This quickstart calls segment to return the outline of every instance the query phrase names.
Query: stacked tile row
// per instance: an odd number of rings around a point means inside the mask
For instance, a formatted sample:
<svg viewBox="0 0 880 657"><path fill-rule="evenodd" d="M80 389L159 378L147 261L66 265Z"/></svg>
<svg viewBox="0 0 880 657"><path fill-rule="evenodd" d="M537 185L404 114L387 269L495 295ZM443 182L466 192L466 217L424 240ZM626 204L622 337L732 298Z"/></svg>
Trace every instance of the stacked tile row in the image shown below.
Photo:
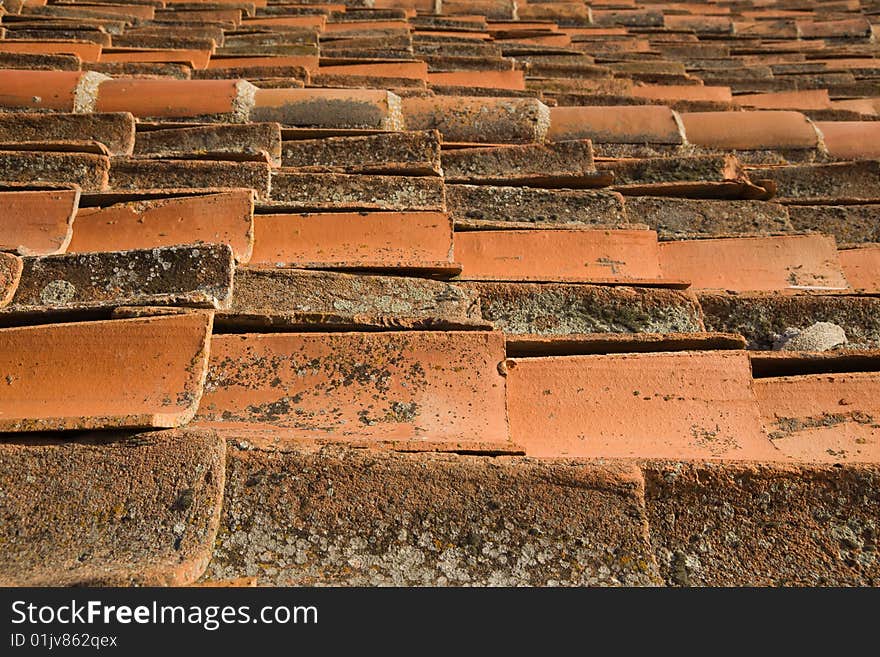
<svg viewBox="0 0 880 657"><path fill-rule="evenodd" d="M11 511L1 525L0 581L15 584L170 584L247 579L283 584L586 584L873 583L878 577L875 533L880 427L876 421L880 366L877 103L876 8L865 2L795 3L397 2L318 4L259 2L30 2L5 2L0 43L0 307L0 487ZM766 546L797 544L804 558L787 563Z"/></svg>

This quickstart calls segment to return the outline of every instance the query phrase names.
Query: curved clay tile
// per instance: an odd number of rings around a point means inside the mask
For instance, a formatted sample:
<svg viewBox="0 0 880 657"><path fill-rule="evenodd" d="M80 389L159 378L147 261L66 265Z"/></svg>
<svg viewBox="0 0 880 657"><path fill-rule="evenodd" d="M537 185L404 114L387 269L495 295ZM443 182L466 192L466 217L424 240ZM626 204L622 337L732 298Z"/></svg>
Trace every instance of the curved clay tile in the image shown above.
<svg viewBox="0 0 880 657"><path fill-rule="evenodd" d="M804 115L798 112L779 111L735 112L709 112L683 113L681 117L688 142L696 145L720 149L741 150L806 149L818 147L818 136L814 127Z"/></svg>

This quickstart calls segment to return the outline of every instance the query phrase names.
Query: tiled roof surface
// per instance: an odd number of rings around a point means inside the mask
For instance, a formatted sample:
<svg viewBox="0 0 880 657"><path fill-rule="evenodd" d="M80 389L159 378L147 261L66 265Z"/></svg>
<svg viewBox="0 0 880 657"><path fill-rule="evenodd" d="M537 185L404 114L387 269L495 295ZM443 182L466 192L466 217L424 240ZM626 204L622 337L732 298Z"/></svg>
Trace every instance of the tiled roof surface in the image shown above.
<svg viewBox="0 0 880 657"><path fill-rule="evenodd" d="M0 584L672 584L880 584L880 2L873 0L719 0L703 4L636 0L1 0L0 51Z"/></svg>

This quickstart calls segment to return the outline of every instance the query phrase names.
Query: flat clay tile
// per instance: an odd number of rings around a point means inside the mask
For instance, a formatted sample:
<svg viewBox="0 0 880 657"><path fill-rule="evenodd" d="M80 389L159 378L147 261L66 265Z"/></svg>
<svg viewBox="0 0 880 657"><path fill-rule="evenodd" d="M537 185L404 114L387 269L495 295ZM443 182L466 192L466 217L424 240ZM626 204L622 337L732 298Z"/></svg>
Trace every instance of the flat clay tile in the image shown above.
<svg viewBox="0 0 880 657"><path fill-rule="evenodd" d="M774 445L782 452L794 460L816 463L880 462L880 429L875 419L880 412L878 401L880 390L880 374L873 372L856 372L852 373L816 374L755 379L754 387L765 428Z"/></svg>
<svg viewBox="0 0 880 657"><path fill-rule="evenodd" d="M809 89L804 90L757 94L745 94L737 95L735 99L737 105L751 109L772 110L797 110L801 111L831 109L832 105L827 89Z"/></svg>
<svg viewBox="0 0 880 657"><path fill-rule="evenodd" d="M788 205L788 211L792 225L799 231L816 231L835 237L839 245L872 242L880 242L880 204L863 203L865 204L815 205Z"/></svg>
<svg viewBox="0 0 880 657"><path fill-rule="evenodd" d="M275 270L241 267L236 270L233 298L229 312L215 315L215 325L221 325L236 314L263 314L276 317L296 313L318 315L359 316L455 321L480 320L480 299L476 292L446 282L417 278L288 269Z"/></svg>
<svg viewBox="0 0 880 657"><path fill-rule="evenodd" d="M539 100L527 98L500 98L435 96L427 98L407 98L403 100L403 111L407 130L439 130L445 142L465 142L498 144L543 142L550 124L549 109Z"/></svg>
<svg viewBox="0 0 880 657"><path fill-rule="evenodd" d="M317 172L332 172L419 175L437 175L441 174L440 157L440 139L437 131L414 131L382 134L285 141L282 145L282 163L284 167Z"/></svg>
<svg viewBox="0 0 880 657"><path fill-rule="evenodd" d="M71 114L50 113L0 113L0 143L48 141L87 140L101 142L112 155L130 155L134 146L135 124L132 115L128 113L107 113Z"/></svg>
<svg viewBox="0 0 880 657"><path fill-rule="evenodd" d="M101 56L102 48L100 44L84 41L46 40L12 39L5 39L0 42L0 49L6 52L19 53L57 54L77 55L82 61L97 61Z"/></svg>
<svg viewBox="0 0 880 657"><path fill-rule="evenodd" d="M584 230L496 231L456 232L454 236L454 252L456 261L462 264L462 280L531 281L561 281L666 284L661 274L656 233L648 230Z"/></svg>
<svg viewBox="0 0 880 657"><path fill-rule="evenodd" d="M399 265L416 265L451 261L452 237L452 222L447 214L436 212L375 212L367 213L349 212L317 214L259 214L254 216L255 240L251 264L272 267L314 267L354 268L368 266L393 268Z"/></svg>
<svg viewBox="0 0 880 657"><path fill-rule="evenodd" d="M661 243L660 248L661 267L664 275L690 281L694 289L745 291L846 290L848 285L839 261L834 239L821 235L795 235L785 236L693 240Z"/></svg>
<svg viewBox="0 0 880 657"><path fill-rule="evenodd" d="M656 230L660 241L714 237L760 235L795 232L786 207L775 203L756 200L727 200L639 196L626 196L626 209L628 216Z"/></svg>
<svg viewBox="0 0 880 657"><path fill-rule="evenodd" d="M98 89L95 110L101 112L129 112L139 118L176 118L220 120L235 122L246 122L257 89L244 80L190 80L129 78L102 81Z"/></svg>
<svg viewBox="0 0 880 657"><path fill-rule="evenodd" d="M207 364L212 318L208 312L194 312L175 316L49 325L0 329L0 357L6 377L3 397L0 401L0 430L10 432L108 428L175 427L186 423L194 416L201 396Z"/></svg>
<svg viewBox="0 0 880 657"><path fill-rule="evenodd" d="M23 266L20 258L13 254L0 252L0 307L9 303L12 299L18 287Z"/></svg>
<svg viewBox="0 0 880 657"><path fill-rule="evenodd" d="M504 356L503 336L497 332L306 333L223 335L214 336L206 389L195 424L216 427L273 428L273 436L326 440L409 441L505 443L509 442L504 405L505 380L498 367Z"/></svg>
<svg viewBox="0 0 880 657"><path fill-rule="evenodd" d="M554 143L464 148L444 151L441 156L444 177L447 182L458 182L476 184L513 185L527 185L533 187L583 187L602 186L610 182L610 177L595 173L591 140L575 140Z"/></svg>
<svg viewBox="0 0 880 657"><path fill-rule="evenodd" d="M457 224L491 221L502 225L508 222L523 222L553 224L588 224L613 225L627 222L623 198L619 193L603 190L547 190L528 187L450 184L446 186L447 208Z"/></svg>
<svg viewBox="0 0 880 657"><path fill-rule="evenodd" d="M870 526L879 512L875 497L863 493L877 489L878 467L865 464L756 463L699 461L682 462L654 461L644 467L648 522L664 581L677 586L869 586L877 577L876 563L863 548L869 546L852 527ZM792 559L793 550L779 550L778 545L797 546L798 558ZM702 553L702 546L716 546Z"/></svg>
<svg viewBox="0 0 880 657"><path fill-rule="evenodd" d="M82 309L107 308L124 305L182 305L215 308L228 306L232 291L233 261L231 248L227 245L188 245L140 250L30 257L23 259L22 279L11 304L2 312L7 313L43 312Z"/></svg>
<svg viewBox="0 0 880 657"><path fill-rule="evenodd" d="M4 465L0 486L4 499L4 517L0 527L0 540L5 545L0 560L0 581L6 586L180 586L197 580L209 561L220 518L225 475L225 442L209 431L171 430L158 432L94 432L63 440L52 434L6 439L0 442L0 458ZM69 386L74 390L84 384L80 379ZM97 390L97 399L108 392ZM119 383L130 387L131 381Z"/></svg>
<svg viewBox="0 0 880 657"><path fill-rule="evenodd" d="M508 406L512 441L525 447L527 455L545 457L607 457L695 459L782 460L764 433L751 383L751 371L747 355L739 350L665 353L604 355L511 359L507 360Z"/></svg>
<svg viewBox="0 0 880 657"><path fill-rule="evenodd" d="M0 52L0 68L5 69L43 70L50 71L79 71L82 63L79 56L54 54L54 55L31 53L18 53Z"/></svg>
<svg viewBox="0 0 880 657"><path fill-rule="evenodd" d="M511 335L559 335L601 333L681 333L703 331L703 324L699 305L692 296L680 291L642 287L600 286L566 283L469 282L456 284L461 287L478 293L482 316L492 322L495 327Z"/></svg>
<svg viewBox="0 0 880 657"><path fill-rule="evenodd" d="M819 139L815 128L803 114L797 112L777 111L755 112L707 112L683 113L681 117L688 142L696 145L720 149L741 150L799 149L812 149L818 147Z"/></svg>
<svg viewBox="0 0 880 657"><path fill-rule="evenodd" d="M880 159L880 122L868 121L847 121L829 122L821 121L815 123L822 135L824 143L831 157L840 160L857 160Z"/></svg>
<svg viewBox="0 0 880 657"><path fill-rule="evenodd" d="M250 113L250 121L269 121L288 126L302 126L352 128L370 128L390 130L399 130L403 128L400 99L396 94L381 90L359 89L346 90L338 89L259 89L255 95L255 104Z"/></svg>
<svg viewBox="0 0 880 657"><path fill-rule="evenodd" d="M249 123L245 124L210 125L187 128L175 128L151 130L139 132L134 147L135 156L167 159L190 158L224 160L246 160L267 161L276 167L281 165L281 131L278 123Z"/></svg>
<svg viewBox="0 0 880 657"><path fill-rule="evenodd" d="M272 204L280 205L290 209L325 211L344 210L441 211L445 210L445 197L443 181L435 177L416 176L362 175L299 172L295 170L280 169L272 175Z"/></svg>
<svg viewBox="0 0 880 657"><path fill-rule="evenodd" d="M838 162L827 164L809 164L752 168L749 173L752 179L765 178L775 183L780 200L798 200L798 202L823 200L822 204L827 205L835 199L878 199L877 182L880 177L880 160L864 160L849 162Z"/></svg>
<svg viewBox="0 0 880 657"><path fill-rule="evenodd" d="M873 297L835 294L821 295L783 295L759 293L751 294L722 294L701 292L698 296L707 330L741 333L747 340L749 349L768 351L774 348L780 338L790 329L805 329L818 322L829 322L841 326L848 340L846 349L877 349L880 345L880 299Z"/></svg>
<svg viewBox="0 0 880 657"><path fill-rule="evenodd" d="M559 141L589 138L595 143L631 143L680 144L684 141L680 124L675 113L667 107L659 106L621 106L617 107L555 107L550 109L550 127L547 138L553 141Z"/></svg>
<svg viewBox="0 0 880 657"><path fill-rule="evenodd" d="M80 190L73 185L67 188L47 189L25 189L17 190L10 188L0 190L0 250L15 251L21 255L49 255L65 252L72 235L72 223L77 210L80 194Z"/></svg>
<svg viewBox="0 0 880 657"><path fill-rule="evenodd" d="M875 294L880 293L880 244L872 244L858 248L839 250L838 255L844 273L851 287L855 290L862 292Z"/></svg>
<svg viewBox="0 0 880 657"><path fill-rule="evenodd" d="M94 109L96 88L101 82L107 80L106 76L92 72L25 70L5 69L0 71L0 107L24 110L51 110L65 112L86 112Z"/></svg>
<svg viewBox="0 0 880 657"><path fill-rule="evenodd" d="M249 189L243 189L185 196L139 200L114 204L102 207L79 208L68 252L77 253L140 249L198 243L229 244L237 262L246 263L250 258L253 246L253 192Z"/></svg>
<svg viewBox="0 0 880 657"><path fill-rule="evenodd" d="M307 586L321 584L364 586L387 585L546 585L655 584L660 581L644 514L644 491L640 470L632 463L549 461L507 457L490 459L456 454L393 453L385 450L327 446L320 449L294 444L241 445L232 435L228 442L228 471L223 519L214 556L205 577L218 580L260 571L262 584ZM290 545L302 545L306 558L302 564L284 556ZM508 555L529 553L538 545L542 559L511 559ZM414 556L419 565L412 568L401 563L400 552ZM320 541L321 536L333 536L351 548L339 553L336 540ZM459 568L447 569L450 549L454 551ZM395 526L397 541L387 541L388 526ZM875 504L859 518L876 516ZM316 503L302 505L318 491ZM490 542L499 552L484 553ZM462 540L470 530L475 540ZM606 551L609 545L616 546L612 556ZM427 531L434 540L421 540ZM290 483L276 485L278 478Z"/></svg>
<svg viewBox="0 0 880 657"><path fill-rule="evenodd" d="M219 188L224 187L253 189L259 199L268 199L271 180L270 174L271 168L268 163L188 160L158 160L134 158L114 158L110 170L109 185L112 190L136 190L190 188Z"/></svg>
<svg viewBox="0 0 880 657"><path fill-rule="evenodd" d="M57 152L38 150L8 150L16 145L7 145L5 150L0 150L0 180L25 183L40 182L67 183L77 185L84 191L99 191L107 187L110 158L104 155L76 152Z"/></svg>

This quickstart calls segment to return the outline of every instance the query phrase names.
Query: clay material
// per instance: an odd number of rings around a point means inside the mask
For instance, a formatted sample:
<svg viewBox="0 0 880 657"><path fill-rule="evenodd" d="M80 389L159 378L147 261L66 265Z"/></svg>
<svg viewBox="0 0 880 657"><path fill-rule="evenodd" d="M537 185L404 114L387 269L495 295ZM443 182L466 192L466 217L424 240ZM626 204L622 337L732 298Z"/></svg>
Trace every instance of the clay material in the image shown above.
<svg viewBox="0 0 880 657"><path fill-rule="evenodd" d="M65 252L72 235L72 225L80 197L80 190L73 185L67 188L16 191L13 187L0 191L0 250L15 251L21 255L49 255Z"/></svg>
<svg viewBox="0 0 880 657"><path fill-rule="evenodd" d="M175 427L187 423L194 415L200 399L206 371L212 318L208 313L195 312L178 316L0 329L0 362L5 373L4 394L0 400L0 431L10 432L107 428ZM39 354L35 358L22 360L22 353Z"/></svg>
<svg viewBox="0 0 880 657"><path fill-rule="evenodd" d="M4 512L0 527L0 539L5 547L0 554L0 581L5 586L181 586L197 580L207 565L218 529L225 478L225 443L209 432L185 430L140 433L117 431L86 434L63 440L52 434L38 434L25 438L6 438L0 442L0 491L4 500Z"/></svg>

